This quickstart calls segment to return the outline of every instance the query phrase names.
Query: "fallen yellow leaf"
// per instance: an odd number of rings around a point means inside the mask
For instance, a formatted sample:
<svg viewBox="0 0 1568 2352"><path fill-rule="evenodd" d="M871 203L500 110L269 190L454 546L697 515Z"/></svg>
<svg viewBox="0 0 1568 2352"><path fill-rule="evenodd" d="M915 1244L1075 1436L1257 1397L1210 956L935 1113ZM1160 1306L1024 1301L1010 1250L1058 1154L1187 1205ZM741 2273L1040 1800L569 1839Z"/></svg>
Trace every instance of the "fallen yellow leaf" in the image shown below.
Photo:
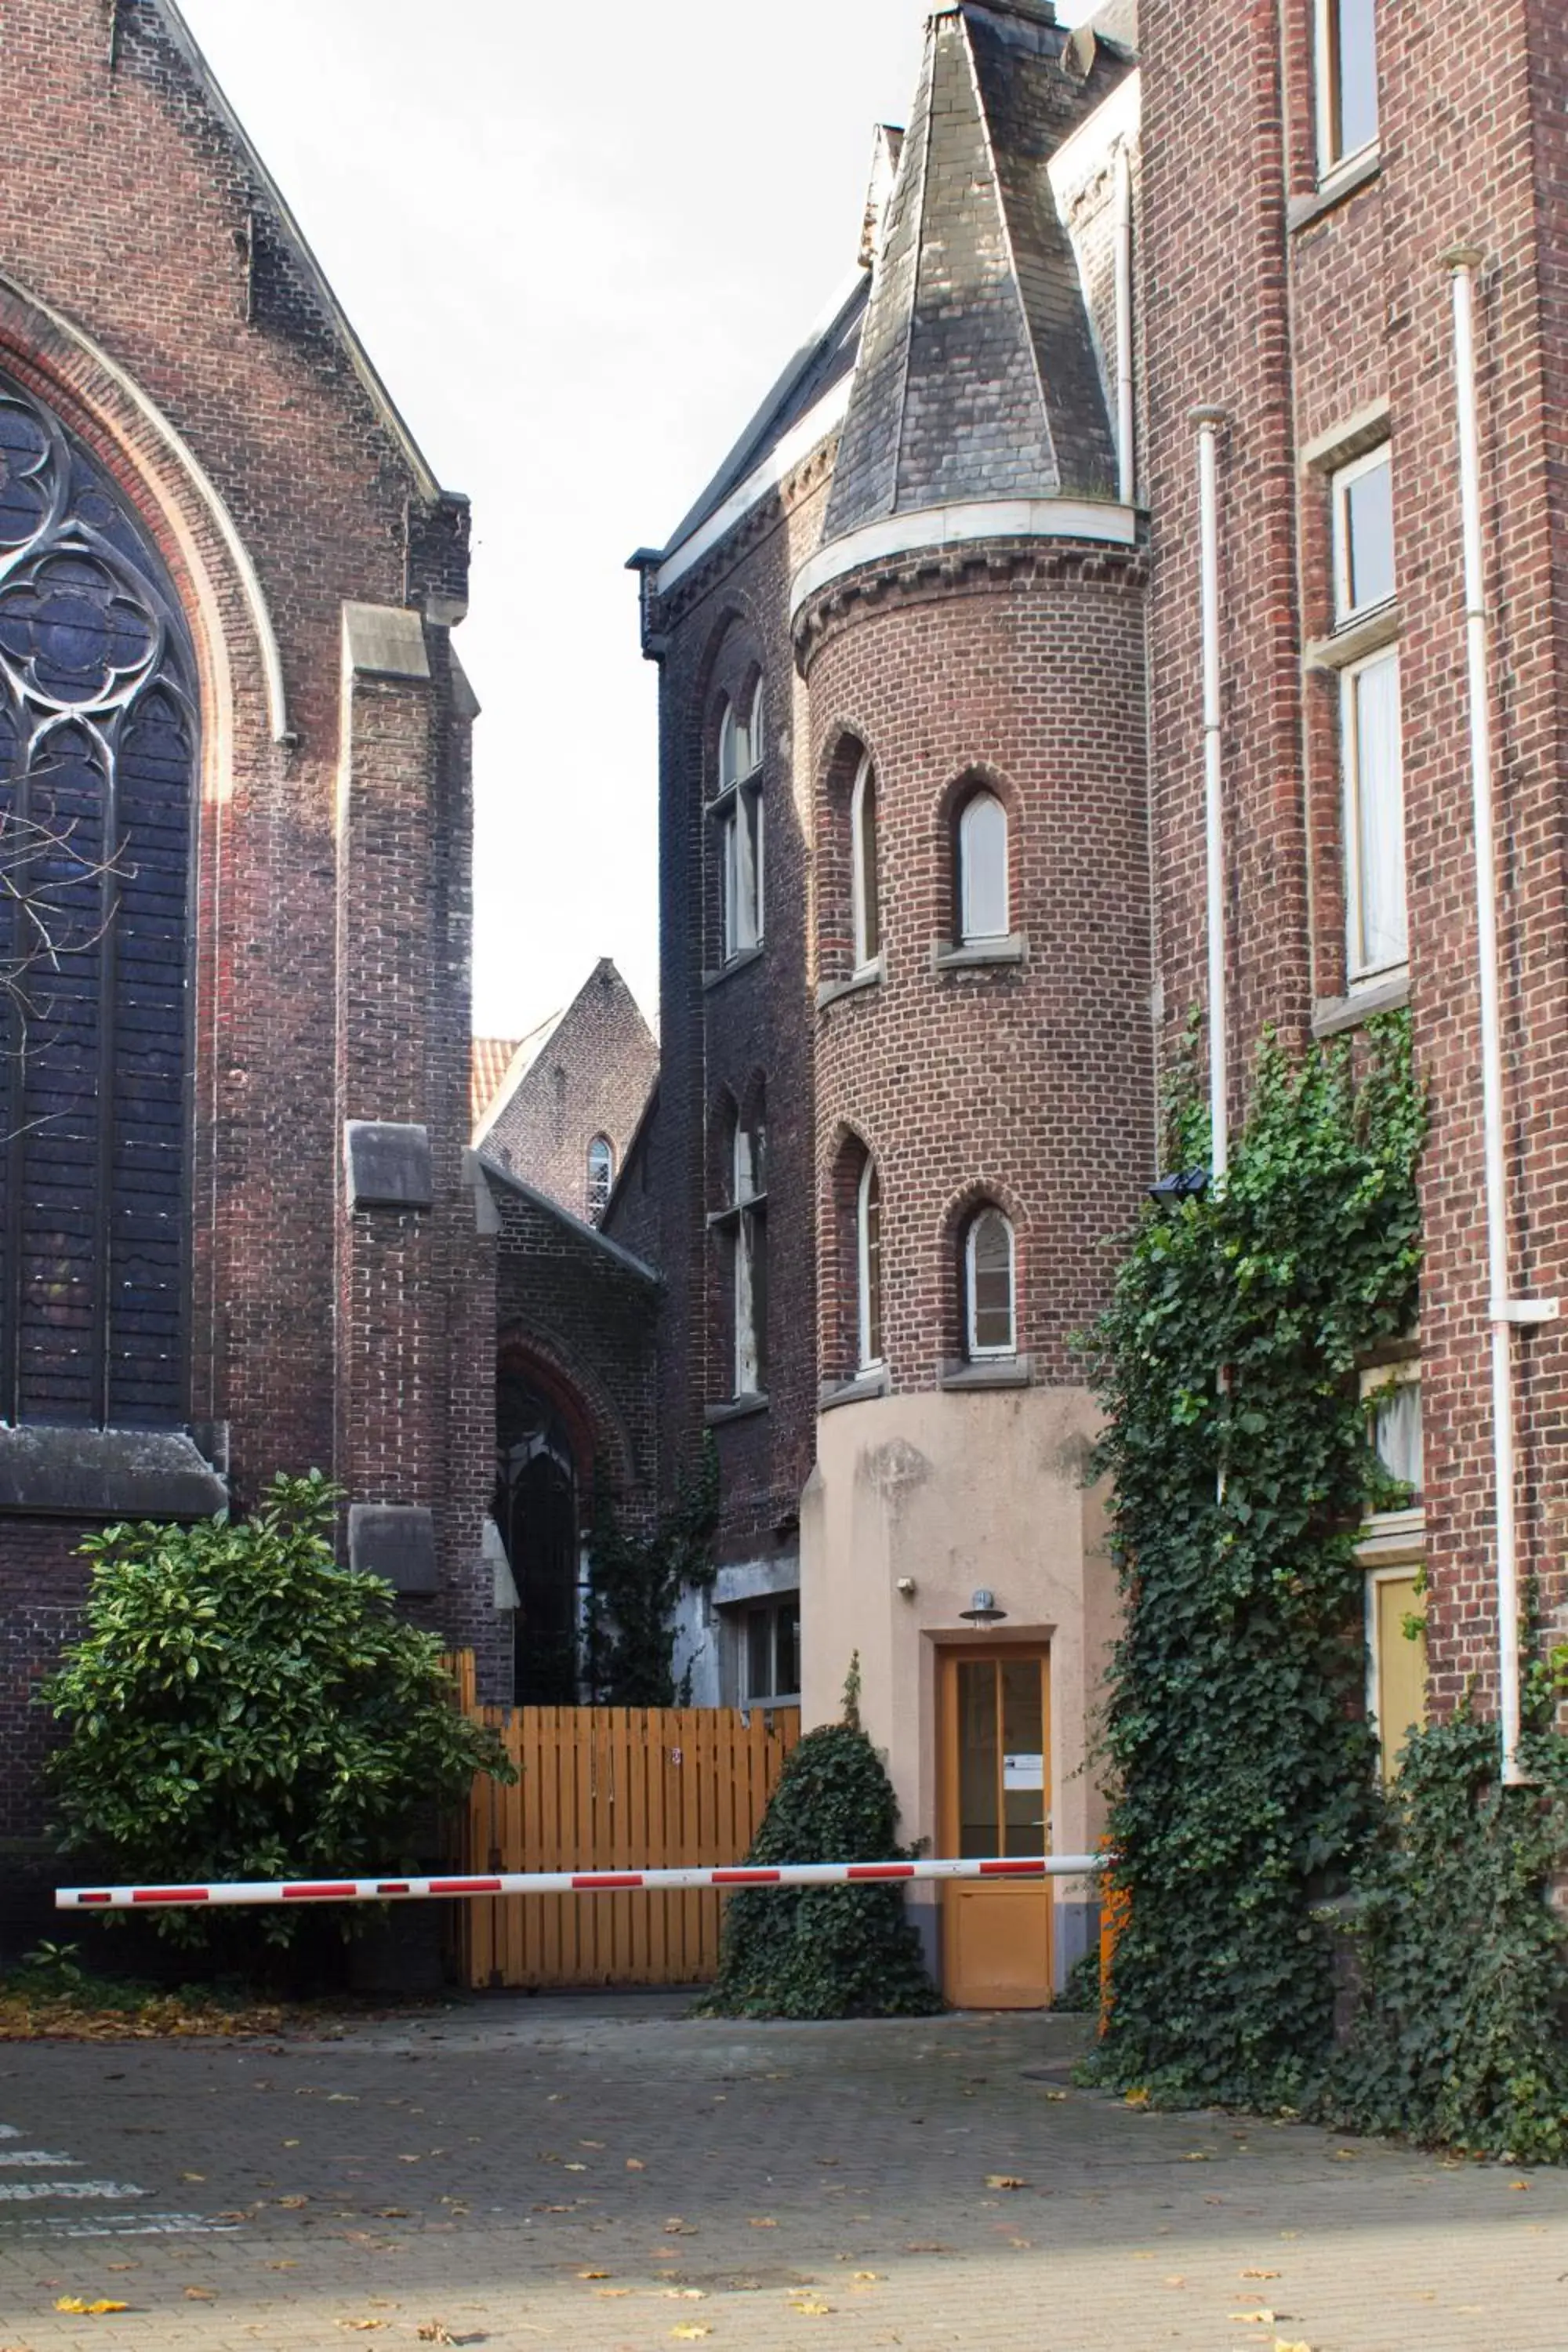
<svg viewBox="0 0 1568 2352"><path fill-rule="evenodd" d="M453 2346L457 2341L441 2322L434 2320L418 2327L416 2334L417 2341L443 2346Z"/></svg>
<svg viewBox="0 0 1568 2352"><path fill-rule="evenodd" d="M778 2224L775 2219L769 2217L750 2217L749 2225L754 2229L764 2230L777 2229Z"/></svg>
<svg viewBox="0 0 1568 2352"><path fill-rule="evenodd" d="M384 2328L389 2324L383 2319L373 2317L356 2317L338 2320L337 2325L342 2329L353 2332L369 2332Z"/></svg>
<svg viewBox="0 0 1568 2352"><path fill-rule="evenodd" d="M1246 2324L1274 2325L1277 2314L1270 2308L1262 2308L1251 2311L1233 2312L1226 2315L1232 2321Z"/></svg>
<svg viewBox="0 0 1568 2352"><path fill-rule="evenodd" d="M582 2270L576 2274L580 2280L598 2281L609 2278L613 2274L601 2270Z"/></svg>
<svg viewBox="0 0 1568 2352"><path fill-rule="evenodd" d="M666 2234L698 2234L697 2227L678 2217L671 2217L664 2226Z"/></svg>
<svg viewBox="0 0 1568 2352"><path fill-rule="evenodd" d="M1189 2162L1206 2162L1212 2160L1210 2153L1203 2151L1190 2151L1185 2154L1183 2160Z"/></svg>
<svg viewBox="0 0 1568 2352"><path fill-rule="evenodd" d="M990 2189L1014 2191L1022 2189L1028 2186L1027 2182L1020 2177L1005 2174L986 2175L985 2185Z"/></svg>
<svg viewBox="0 0 1568 2352"><path fill-rule="evenodd" d="M640 2171L647 2168L645 2164L642 2160L633 2158L626 2159L625 2168L634 2171Z"/></svg>
<svg viewBox="0 0 1568 2352"><path fill-rule="evenodd" d="M201 2172L186 2170L181 2173L179 2177L183 2182L205 2182L206 2176Z"/></svg>
<svg viewBox="0 0 1568 2352"><path fill-rule="evenodd" d="M1531 2184L1526 2179L1519 2179L1510 2181L1508 2185L1511 2191L1528 2191Z"/></svg>
<svg viewBox="0 0 1568 2352"><path fill-rule="evenodd" d="M1283 2274L1279 2270L1258 2267L1254 2267L1242 2270L1238 2275L1245 2280L1272 2280L1279 2277Z"/></svg>
<svg viewBox="0 0 1568 2352"><path fill-rule="evenodd" d="M674 2327L670 2332L673 2339L684 2341L694 2341L708 2337L713 2331L707 2325L694 2325L683 2324Z"/></svg>
<svg viewBox="0 0 1568 2352"><path fill-rule="evenodd" d="M89 2301L73 2295L58 2298L54 2307L59 2312L80 2315L100 2315L126 2311L131 2307L125 2302L104 2298Z"/></svg>
<svg viewBox="0 0 1568 2352"><path fill-rule="evenodd" d="M796 2300L793 2302L792 2307L797 2315L812 2316L830 2315L835 2307L816 2299Z"/></svg>
<svg viewBox="0 0 1568 2352"><path fill-rule="evenodd" d="M186 2285L184 2290L184 2298L192 2300L202 2301L214 2299L213 2290L196 2285Z"/></svg>
<svg viewBox="0 0 1568 2352"><path fill-rule="evenodd" d="M1312 2348L1306 2341L1290 2342L1276 2337L1273 2352L1312 2352Z"/></svg>
<svg viewBox="0 0 1568 2352"><path fill-rule="evenodd" d="M686 2300L700 2300L707 2299L706 2291L689 2287L677 2289L673 2288L663 2290L665 2299Z"/></svg>
<svg viewBox="0 0 1568 2352"><path fill-rule="evenodd" d="M596 2294L599 2299L621 2299L629 2296L631 2290L623 2287L596 2288Z"/></svg>
<svg viewBox="0 0 1568 2352"><path fill-rule="evenodd" d="M853 2281L857 2284L868 2284L878 2283L883 2275L872 2271L858 2271L853 2273Z"/></svg>
<svg viewBox="0 0 1568 2352"><path fill-rule="evenodd" d="M289 2210L300 2210L309 2203L309 2198L302 2194L291 2194L281 2197L275 2200L279 2207Z"/></svg>
<svg viewBox="0 0 1568 2352"><path fill-rule="evenodd" d="M565 2164L563 2168L578 2173L585 2173L589 2168L586 2165L579 2161L573 2161Z"/></svg>

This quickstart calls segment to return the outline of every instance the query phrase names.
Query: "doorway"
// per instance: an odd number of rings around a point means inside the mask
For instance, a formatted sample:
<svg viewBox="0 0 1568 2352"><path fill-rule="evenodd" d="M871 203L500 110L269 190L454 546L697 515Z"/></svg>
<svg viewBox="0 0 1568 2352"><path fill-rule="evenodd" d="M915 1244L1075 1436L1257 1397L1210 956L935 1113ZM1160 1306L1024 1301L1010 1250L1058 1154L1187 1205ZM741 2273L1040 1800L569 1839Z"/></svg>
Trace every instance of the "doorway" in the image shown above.
<svg viewBox="0 0 1568 2352"><path fill-rule="evenodd" d="M520 1595L515 1624L515 1694L518 1706L573 1706L579 1698L580 1537L577 1474L570 1435L559 1412L521 1379L503 1373L498 1385L498 1476L493 1509Z"/></svg>
<svg viewBox="0 0 1568 2352"><path fill-rule="evenodd" d="M1051 1849L1049 1649L1013 1646L945 1651L940 1654L940 1835L942 1854L961 1859L1047 1855ZM1053 1986L1053 1894L1049 1880L1035 1882L956 1882L942 1888L944 1995L955 2008L1030 2009L1049 2007Z"/></svg>

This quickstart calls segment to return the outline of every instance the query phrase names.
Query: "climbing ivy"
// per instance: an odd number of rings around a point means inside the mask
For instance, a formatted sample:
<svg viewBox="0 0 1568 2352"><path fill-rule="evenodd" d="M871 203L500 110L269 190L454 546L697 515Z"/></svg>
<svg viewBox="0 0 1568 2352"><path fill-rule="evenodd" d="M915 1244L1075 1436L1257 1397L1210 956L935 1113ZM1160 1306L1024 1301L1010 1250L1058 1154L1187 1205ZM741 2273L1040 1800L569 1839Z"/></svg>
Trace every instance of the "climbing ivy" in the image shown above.
<svg viewBox="0 0 1568 2352"><path fill-rule="evenodd" d="M1144 1209L1091 1344L1093 1379L1108 1421L1097 1464L1108 1476L1126 1619L1113 1658L1103 1738L1115 1791L1111 1826L1131 1915L1116 1953L1113 2005L1100 2067L1110 2083L1173 2100L1298 2106L1327 2062L1334 2022L1331 1931L1319 1906L1345 1886L1373 1833L1378 1810L1370 1734L1361 1716L1363 1582L1353 1546L1367 1504L1384 1499L1358 1395L1357 1361L1412 1325L1420 1261L1415 1173L1426 1122L1404 1015L1369 1024L1355 1055L1341 1042L1294 1061L1267 1040L1226 1184ZM1207 1159L1206 1126L1189 1095L1170 1107L1171 1164L1184 1168Z"/></svg>
<svg viewBox="0 0 1568 2352"><path fill-rule="evenodd" d="M1505 1790L1500 1782L1497 1727L1466 1710L1417 1734L1407 1743L1379 1832L1357 1878L1352 1940L1362 1981L1357 2014L1345 2047L1336 2054L1316 2110L1325 2120L1522 2162L1568 2160L1568 1964L1562 1920L1544 1897L1568 1846L1568 1742L1550 1729L1555 1693L1538 1677L1521 1758L1531 1784Z"/></svg>
<svg viewBox="0 0 1568 2352"><path fill-rule="evenodd" d="M716 1448L709 1436L695 1472L680 1483L672 1506L646 1534L630 1533L620 1525L612 1504L602 1501L590 1546L589 1590L584 1647L586 1680L598 1703L632 1706L668 1706L682 1701L674 1673L675 1612L683 1591L710 1585L715 1572L711 1549L719 1514L719 1466Z"/></svg>

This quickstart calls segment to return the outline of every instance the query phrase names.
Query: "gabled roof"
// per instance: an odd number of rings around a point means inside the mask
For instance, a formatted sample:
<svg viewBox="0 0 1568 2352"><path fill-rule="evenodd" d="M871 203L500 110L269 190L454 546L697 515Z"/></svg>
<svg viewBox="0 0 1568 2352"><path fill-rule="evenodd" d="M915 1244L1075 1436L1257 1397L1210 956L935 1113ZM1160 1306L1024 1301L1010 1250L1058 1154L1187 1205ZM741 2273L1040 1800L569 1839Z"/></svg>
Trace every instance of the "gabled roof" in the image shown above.
<svg viewBox="0 0 1568 2352"><path fill-rule="evenodd" d="M152 0L155 10L186 64L213 115L220 121L252 177L256 198L270 217L270 226L288 251L336 338L387 435L402 455L421 497L432 502L443 497L442 488L349 320L282 194L213 72L175 0Z"/></svg>
<svg viewBox="0 0 1568 2352"><path fill-rule="evenodd" d="M1079 40L1032 0L962 0L932 16L920 86L887 221L829 503L826 536L829 541L880 518L961 501L1115 497L1115 446L1075 256L1051 194L1046 162L1129 68L1118 52Z"/></svg>
<svg viewBox="0 0 1568 2352"><path fill-rule="evenodd" d="M470 1129L477 1128L499 1090L521 1041L476 1035L470 1039Z"/></svg>
<svg viewBox="0 0 1568 2352"><path fill-rule="evenodd" d="M595 1226L577 1217L556 1200L485 1156L481 1149L478 1156L480 1170L503 1207L508 1196L525 1202L552 1219L576 1240L597 1250L621 1268L655 1288L662 1287L662 1278L658 1272Z"/></svg>
<svg viewBox="0 0 1568 2352"><path fill-rule="evenodd" d="M476 1145L489 1129L571 1008L559 1008L518 1041L471 1039L472 1063L473 1139ZM481 1099L479 1089L480 1049L485 1050L487 1076L490 1073L495 1056L504 1048L505 1055Z"/></svg>

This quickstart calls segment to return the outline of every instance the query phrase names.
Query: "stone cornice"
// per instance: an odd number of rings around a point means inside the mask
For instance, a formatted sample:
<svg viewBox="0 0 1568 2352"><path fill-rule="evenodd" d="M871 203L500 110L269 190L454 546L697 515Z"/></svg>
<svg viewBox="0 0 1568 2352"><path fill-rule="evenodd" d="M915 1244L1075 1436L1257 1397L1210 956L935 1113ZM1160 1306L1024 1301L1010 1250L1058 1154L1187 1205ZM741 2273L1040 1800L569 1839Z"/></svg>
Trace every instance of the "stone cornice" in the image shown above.
<svg viewBox="0 0 1568 2352"><path fill-rule="evenodd" d="M879 558L832 579L798 606L792 631L797 667L805 677L819 648L831 635L896 606L942 602L956 596L1007 591L1022 582L1075 579L1103 582L1124 590L1142 590L1148 583L1148 560L1144 548L1098 541L1018 537L959 542Z"/></svg>

